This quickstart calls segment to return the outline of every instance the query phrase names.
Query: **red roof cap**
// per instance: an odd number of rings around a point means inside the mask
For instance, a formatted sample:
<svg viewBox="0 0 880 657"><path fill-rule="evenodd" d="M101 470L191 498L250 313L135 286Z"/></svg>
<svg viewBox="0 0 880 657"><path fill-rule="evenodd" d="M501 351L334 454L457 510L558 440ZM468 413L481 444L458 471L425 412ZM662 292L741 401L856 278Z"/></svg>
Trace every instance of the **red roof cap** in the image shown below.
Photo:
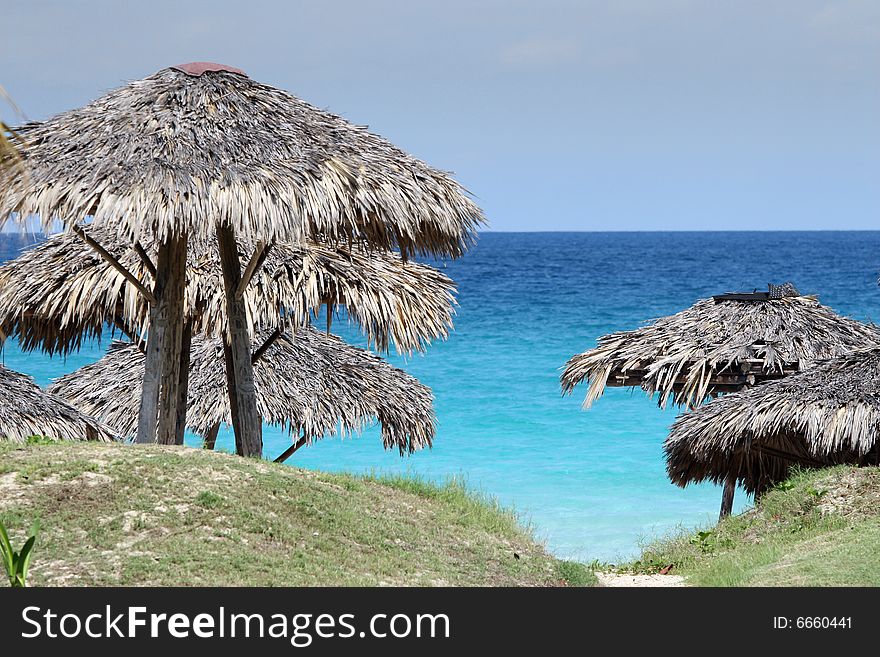
<svg viewBox="0 0 880 657"><path fill-rule="evenodd" d="M229 66L210 62L190 62L192 63L181 64L172 66L171 68L181 71L188 75L196 77L200 76L206 72L222 71L229 72L246 76L247 75L243 70Z"/></svg>

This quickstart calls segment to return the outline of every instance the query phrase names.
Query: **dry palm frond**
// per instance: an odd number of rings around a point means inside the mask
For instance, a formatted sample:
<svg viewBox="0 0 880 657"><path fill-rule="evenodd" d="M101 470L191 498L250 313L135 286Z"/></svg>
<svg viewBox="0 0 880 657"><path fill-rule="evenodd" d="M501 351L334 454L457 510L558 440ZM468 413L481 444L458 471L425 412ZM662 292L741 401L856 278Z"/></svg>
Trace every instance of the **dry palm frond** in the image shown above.
<svg viewBox="0 0 880 657"><path fill-rule="evenodd" d="M383 351L393 344L402 352L423 348L430 340L447 337L454 310L454 283L431 266L404 261L394 253L369 253L361 248L332 248L312 243L303 245L275 244L244 294L250 327L302 326L322 304L345 305L349 316L362 326L371 344ZM50 353L77 350L83 338L101 335L106 323L119 322L143 335L148 328L149 307L137 289L81 239L72 233L53 236L0 266L0 331L17 336L24 349L42 348ZM186 313L193 321L194 332L220 336L226 329L226 306L216 241L192 239L188 249ZM148 288L152 286L150 270L133 248L124 245L110 230L87 227L85 232L100 243ZM240 240L240 261L246 264L255 245ZM157 246L152 240L141 245L154 262Z"/></svg>
<svg viewBox="0 0 880 657"><path fill-rule="evenodd" d="M92 418L82 413L69 403L50 393L43 391L30 377L0 366L0 440L22 443L32 436L42 436L63 440L91 440L108 442L115 439L114 432Z"/></svg>
<svg viewBox="0 0 880 657"><path fill-rule="evenodd" d="M695 406L714 394L734 391L758 382L782 377L807 368L814 362L880 344L880 329L839 315L812 296L788 296L764 301L752 301L703 299L684 311L657 320L637 330L619 332L600 337L596 348L575 356L567 362L561 378L563 392L570 393L581 381L590 383L584 405L588 406L602 394L606 386L640 386L650 395L658 394L661 407L671 398L676 405Z"/></svg>
<svg viewBox="0 0 880 657"><path fill-rule="evenodd" d="M126 244L152 237L162 240L175 233L210 239L218 222L232 227L241 239L289 242L312 238L331 244L360 240L387 251L397 245L404 254L420 252L457 257L472 243L484 216L462 187L446 173L433 168L365 129L228 67L185 65L164 70L115 90L85 106L17 129L29 146L24 153L25 173L0 173L0 223L13 212L22 217L38 215L47 228L57 219L69 226L92 216L95 227L110 226Z"/></svg>
<svg viewBox="0 0 880 657"><path fill-rule="evenodd" d="M4 122L0 120L0 173L9 176L23 176L24 171L21 153L23 145L20 136ZM0 85L0 98L12 107L15 112L21 116L21 112L4 88Z"/></svg>
<svg viewBox="0 0 880 657"><path fill-rule="evenodd" d="M764 383L744 391L727 395L679 417L674 424L664 446L669 474L673 482L681 486L705 480L721 483L731 474L750 492L761 492L771 485L786 478L792 464L812 466L841 463L877 464L880 457L880 348L858 351L820 363L809 369L781 380Z"/></svg>
<svg viewBox="0 0 880 657"><path fill-rule="evenodd" d="M21 154L20 139L16 133L8 126L4 122L0 121L0 170L8 173L21 175L24 171Z"/></svg>
<svg viewBox="0 0 880 657"><path fill-rule="evenodd" d="M385 448L397 448L403 454L431 445L435 429L433 398L430 390L408 374L391 366L378 357L314 329L304 328L291 337L277 339L254 365L254 372L258 409L265 423L284 426L310 440L339 431L346 433L360 430L375 418L381 425ZM103 358L57 380L49 389L81 410L97 417L124 436L132 436L136 429L144 362L144 356L135 345L115 342ZM208 435L216 424L231 424L221 341L195 337L192 346L187 415L187 426L200 435Z"/></svg>

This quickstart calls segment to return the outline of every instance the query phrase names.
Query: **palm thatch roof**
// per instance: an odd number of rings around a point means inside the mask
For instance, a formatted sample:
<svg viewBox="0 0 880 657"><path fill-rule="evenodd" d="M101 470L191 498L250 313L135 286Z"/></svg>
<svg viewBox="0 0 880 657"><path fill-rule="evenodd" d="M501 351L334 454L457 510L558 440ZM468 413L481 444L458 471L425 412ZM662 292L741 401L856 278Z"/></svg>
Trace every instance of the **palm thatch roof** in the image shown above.
<svg viewBox="0 0 880 657"><path fill-rule="evenodd" d="M589 386L584 404L587 408L603 393L606 386L640 386L651 396L657 393L662 408L670 397L676 405L696 406L709 396L734 391L759 382L783 377L807 368L814 362L880 344L880 329L842 316L820 303L816 297L798 295L770 299L766 293L725 295L701 300L687 310L658 319L639 329L614 333L600 337L596 348L575 356L568 361L561 378L564 393L571 393L575 386L586 381Z"/></svg>
<svg viewBox="0 0 880 657"><path fill-rule="evenodd" d="M84 414L63 399L44 391L29 377L0 365L0 440L22 443L32 436L44 436L62 440L90 440L108 442L115 439L113 432L96 420Z"/></svg>
<svg viewBox="0 0 880 657"><path fill-rule="evenodd" d="M738 393L726 395L677 418L664 445L669 475L677 485L708 480L720 483L732 475L750 492L761 492L771 485L786 478L790 467L795 464L817 467L839 463L880 464L880 348L858 351L820 363L809 369L778 381L768 382Z"/></svg>
<svg viewBox="0 0 880 657"><path fill-rule="evenodd" d="M237 69L204 63L168 68L112 91L85 106L15 129L26 147L23 171L0 172L0 225L10 214L39 215L46 228L56 219L70 225L92 216L95 226L110 225L124 242L184 234L206 238L214 235L217 222L232 227L241 239L294 242L310 237L331 243L365 240L378 249L397 246L405 253L423 252L456 257L472 242L483 217L479 208L449 174L436 170L360 126L313 106L284 91L255 81Z"/></svg>
<svg viewBox="0 0 880 657"><path fill-rule="evenodd" d="M386 351L392 343L401 353L423 348L432 339L447 338L454 311L454 284L447 276L427 265L406 261L392 252L368 252L362 248L330 247L308 242L302 245L278 244L272 247L244 294L250 328L298 327L309 321L309 314L324 305L345 305L350 317L362 326L372 346ZM106 324L121 324L143 335L149 326L149 305L133 284L75 234L56 234L0 266L0 332L18 337L24 349L42 348L51 353L65 353L78 349L83 338L100 336ZM186 313L193 321L194 332L222 336L226 326L226 305L216 240L193 239L188 250ZM86 232L149 288L151 277L147 262L108 229L87 227ZM251 253L253 245L239 239L239 252L243 263ZM149 258L154 258L159 245L153 240L142 245Z"/></svg>
<svg viewBox="0 0 880 657"><path fill-rule="evenodd" d="M396 447L403 454L431 445L435 430L432 391L409 375L368 352L351 346L334 336L309 328L302 328L293 336L276 339L254 365L257 405L264 422L289 428L310 440L340 431L347 433L360 430L375 418L381 425L383 442L386 448ZM144 355L134 344L116 342L103 358L57 380L48 389L82 410L99 418L124 436L131 436L136 432L141 383L144 373ZM197 433L206 437L216 424L231 424L229 398L226 390L225 367L221 340L193 337L186 426Z"/></svg>

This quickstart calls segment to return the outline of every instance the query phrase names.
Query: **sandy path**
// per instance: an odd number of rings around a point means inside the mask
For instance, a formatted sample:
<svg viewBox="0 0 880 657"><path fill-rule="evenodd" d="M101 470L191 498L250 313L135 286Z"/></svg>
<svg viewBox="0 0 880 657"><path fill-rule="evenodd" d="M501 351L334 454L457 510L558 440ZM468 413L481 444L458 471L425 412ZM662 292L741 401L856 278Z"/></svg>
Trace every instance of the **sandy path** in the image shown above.
<svg viewBox="0 0 880 657"><path fill-rule="evenodd" d="M595 572L599 582L599 586L606 587L681 587L685 586L684 580L681 576L673 575L638 575Z"/></svg>

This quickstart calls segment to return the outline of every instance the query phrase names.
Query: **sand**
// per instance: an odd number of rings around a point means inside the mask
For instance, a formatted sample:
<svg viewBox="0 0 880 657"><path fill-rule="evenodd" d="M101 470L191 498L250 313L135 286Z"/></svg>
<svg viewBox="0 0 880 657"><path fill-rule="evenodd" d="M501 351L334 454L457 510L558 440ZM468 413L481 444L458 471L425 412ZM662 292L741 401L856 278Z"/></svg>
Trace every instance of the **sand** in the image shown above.
<svg viewBox="0 0 880 657"><path fill-rule="evenodd" d="M685 586L684 580L681 576L673 575L638 575L595 572L599 582L598 586L605 587L681 587Z"/></svg>

